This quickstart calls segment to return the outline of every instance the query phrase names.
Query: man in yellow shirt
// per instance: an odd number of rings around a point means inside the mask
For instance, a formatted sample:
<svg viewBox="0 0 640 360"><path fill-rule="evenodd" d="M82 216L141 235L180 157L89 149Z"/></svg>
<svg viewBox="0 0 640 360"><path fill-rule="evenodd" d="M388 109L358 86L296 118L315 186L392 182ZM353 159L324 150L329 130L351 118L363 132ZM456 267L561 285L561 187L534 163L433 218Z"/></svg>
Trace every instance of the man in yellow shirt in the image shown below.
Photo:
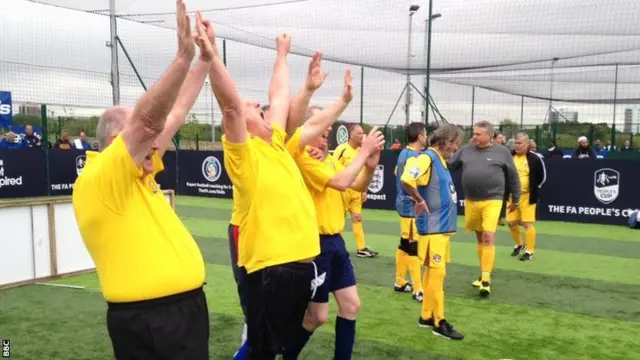
<svg viewBox="0 0 640 360"><path fill-rule="evenodd" d="M521 261L525 261L532 260L534 255L536 242L536 233L534 225L536 217L537 203L539 199L539 190L545 180L546 172L543 160L535 153L530 150L530 143L529 136L525 133L517 133L515 137L514 161L519 177L521 189L521 195L519 204L514 204L515 210L507 214L507 220L515 245L511 256L518 256L526 247L526 251L520 258ZM525 229L525 237L526 243L522 240L520 232L520 225ZM513 202L510 196L507 204L510 208Z"/></svg>
<svg viewBox="0 0 640 360"><path fill-rule="evenodd" d="M367 191L359 192L349 189L343 193L343 200L345 203L345 210L350 213L352 224L352 229L356 242L356 256L366 258L372 258L378 255L378 252L373 251L366 246L365 241L365 236L362 221L362 208L363 204L366 200L367 195ZM362 143L364 135L363 129L361 125L355 124L350 127L348 142L337 147L334 152L334 157L345 167L349 165L356 157Z"/></svg>
<svg viewBox="0 0 640 360"><path fill-rule="evenodd" d="M433 328L433 334L453 340L461 340L465 337L455 329L444 317L444 279L446 275L446 264L450 259L450 238L457 232L457 196L451 176L447 168L446 159L450 158L457 150L463 138L463 133L460 128L452 124L444 124L439 126L433 134L430 143L431 147L416 157L409 158L404 169L401 179L404 187L415 202L416 226L419 236L419 255L425 262L426 268L424 276L425 294L418 326Z"/></svg>
<svg viewBox="0 0 640 360"><path fill-rule="evenodd" d="M269 119L265 120L258 104L245 102L239 94L233 81L217 52L212 63L212 87L222 111L225 130L223 145L225 167L241 201L248 205L246 214L240 218L239 231L238 266L246 268L247 276L241 281L247 296L248 359L272 359L291 345L303 320L314 279L314 265L312 261L320 252L316 215L311 196L288 149L302 148L321 135L334 119L332 113L341 112L351 100L351 75L347 72L345 83L349 98L344 98L304 124L285 143L290 101L290 81L286 62L292 39L284 33L276 41L277 55L269 91Z"/></svg>
<svg viewBox="0 0 640 360"><path fill-rule="evenodd" d="M228 227L228 236L232 269L236 283L240 302L245 318L245 323L242 336L242 342L241 346L234 356L234 359L244 359L248 350L248 344L246 343L247 331L246 320L247 296L242 281L246 275L246 268L238 266L239 225L241 220L246 214L248 210L248 205L245 200L238 192L237 188L233 187L233 205L230 223ZM303 87L290 103L289 112L287 123L287 135L294 134L299 125L304 121L307 114L309 118L313 116L315 110L323 110L316 107L309 108L309 102L313 94L323 83L328 74L321 69L321 54L317 52L313 54L309 67L307 76ZM269 105L263 105L261 108L261 117L268 121L269 117ZM258 134L252 134L249 128L248 131L253 137ZM217 76L212 71L211 78Z"/></svg>
<svg viewBox="0 0 640 360"><path fill-rule="evenodd" d="M396 252L396 275L394 287L394 291L398 293L413 293L413 299L419 302L423 302L423 287L421 279L421 262L418 256L418 236L415 223L415 218L414 203L402 185L401 179L407 162L409 158L417 156L425 147L427 143L427 132L424 123L418 122L412 122L407 128L407 139L409 143L406 148L401 151L398 157L395 170L396 184L396 209L400 217L400 228L401 232L400 243ZM413 285L405 280L407 269L408 268L413 281Z"/></svg>
<svg viewBox="0 0 640 360"><path fill-rule="evenodd" d="M108 304L107 325L116 359L145 359L170 358L209 359L209 317L205 295L202 289L205 277L205 268L202 255L195 241L167 202L153 176L163 169L161 157L200 92L214 52L207 36L207 26L198 12L196 41L201 51L200 58L190 73L189 69L195 52L190 22L183 1L177 3L178 55L164 75L141 98L134 109L123 107L113 107L106 110L99 121L97 132L100 153L88 152L84 170L75 183L73 202L76 219L84 242L95 263L103 294Z"/></svg>
<svg viewBox="0 0 640 360"><path fill-rule="evenodd" d="M356 287L356 278L342 234L345 222L342 194L347 188L362 192L370 183L379 160L380 150L384 145L384 137L376 128L372 129L368 137L364 140L357 156L346 168L332 156L328 154L327 141L331 129L329 129L311 145L315 148L322 149L322 160L312 158L305 149L299 149L293 157L302 173L314 201L319 225L321 253L315 260L319 281L309 304L307 313L297 343L284 354L284 360L296 359L314 331L328 320L329 308L329 293L333 292L339 307L335 328L335 339L334 360L351 359L355 337L356 318L360 307L360 301Z"/></svg>

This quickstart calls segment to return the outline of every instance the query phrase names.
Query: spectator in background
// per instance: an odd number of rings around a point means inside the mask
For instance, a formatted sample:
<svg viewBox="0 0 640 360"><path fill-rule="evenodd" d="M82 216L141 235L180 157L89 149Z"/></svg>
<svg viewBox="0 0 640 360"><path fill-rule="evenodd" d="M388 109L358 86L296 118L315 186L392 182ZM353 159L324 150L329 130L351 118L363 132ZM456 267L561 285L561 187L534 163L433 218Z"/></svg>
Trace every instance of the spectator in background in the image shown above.
<svg viewBox="0 0 640 360"><path fill-rule="evenodd" d="M558 148L555 140L552 140L548 149L547 152L544 153L544 157L547 158L552 158L554 157L563 158L564 155L562 151Z"/></svg>
<svg viewBox="0 0 640 360"><path fill-rule="evenodd" d="M54 145L55 150L56 149L65 149L63 150L73 149L73 147L69 139L69 135L67 130L62 130L60 138Z"/></svg>
<svg viewBox="0 0 640 360"><path fill-rule="evenodd" d="M633 151L631 147L630 141L625 139L623 147L619 150L622 151Z"/></svg>
<svg viewBox="0 0 640 360"><path fill-rule="evenodd" d="M537 152L537 145L535 141L531 139L529 141L529 151L536 155L542 159L543 157L543 155Z"/></svg>
<svg viewBox="0 0 640 360"><path fill-rule="evenodd" d="M25 143L25 147L32 148L38 148L42 146L42 142L40 137L36 134L34 133L32 125L26 125L25 129L25 133L22 138L23 138L23 142Z"/></svg>
<svg viewBox="0 0 640 360"><path fill-rule="evenodd" d="M86 135L84 132L80 132L80 134L79 138L74 141L74 148L80 150L88 150L92 149L90 144L86 139Z"/></svg>
<svg viewBox="0 0 640 360"><path fill-rule="evenodd" d="M389 149L392 150L400 150L402 149L402 145L399 139L396 138L394 141L394 142Z"/></svg>
<svg viewBox="0 0 640 360"><path fill-rule="evenodd" d="M601 146L600 139L596 139L594 142L594 146L593 147L595 152L599 152L602 151Z"/></svg>
<svg viewBox="0 0 640 360"><path fill-rule="evenodd" d="M616 151L617 149L615 145L612 145L612 144L611 140L607 140L607 144L603 149L603 151Z"/></svg>
<svg viewBox="0 0 640 360"><path fill-rule="evenodd" d="M24 140L18 140L13 132L8 132L4 138L0 141L0 149L21 149L26 147Z"/></svg>
<svg viewBox="0 0 640 360"><path fill-rule="evenodd" d="M494 143L501 145L505 145L506 147L505 141L505 137L502 133L496 132L496 133L494 136Z"/></svg>
<svg viewBox="0 0 640 360"><path fill-rule="evenodd" d="M581 136L578 140L578 146L570 158L575 159L587 159L596 160L596 154L593 148L588 144L588 140L586 136Z"/></svg>

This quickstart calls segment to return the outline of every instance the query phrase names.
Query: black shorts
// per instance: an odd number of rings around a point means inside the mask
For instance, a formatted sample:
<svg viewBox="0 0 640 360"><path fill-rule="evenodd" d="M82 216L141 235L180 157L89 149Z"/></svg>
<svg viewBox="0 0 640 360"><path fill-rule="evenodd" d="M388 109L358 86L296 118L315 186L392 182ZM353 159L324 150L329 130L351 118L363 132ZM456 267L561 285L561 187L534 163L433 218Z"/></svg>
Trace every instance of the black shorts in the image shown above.
<svg viewBox="0 0 640 360"><path fill-rule="evenodd" d="M285 348L293 345L300 330L311 294L311 283L314 277L314 264L294 262L270 267L249 274L245 277L247 296L247 312L248 344L251 349L247 359L271 359L277 354L281 354Z"/></svg>
<svg viewBox="0 0 640 360"><path fill-rule="evenodd" d="M144 360L148 359L195 360L202 360L209 359L209 316L206 299L202 287L188 292L151 300L128 303L108 303L107 318L107 325L115 356L117 360Z"/></svg>

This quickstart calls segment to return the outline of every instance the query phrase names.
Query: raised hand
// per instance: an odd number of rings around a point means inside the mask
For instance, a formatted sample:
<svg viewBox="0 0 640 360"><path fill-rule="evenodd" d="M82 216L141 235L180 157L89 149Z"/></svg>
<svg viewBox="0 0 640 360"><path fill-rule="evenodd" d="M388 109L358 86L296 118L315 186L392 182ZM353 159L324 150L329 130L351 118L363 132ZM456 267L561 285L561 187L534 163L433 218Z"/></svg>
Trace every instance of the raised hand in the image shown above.
<svg viewBox="0 0 640 360"><path fill-rule="evenodd" d="M285 33L284 33L277 36L276 41L278 55L286 55L289 53L291 44L291 36Z"/></svg>
<svg viewBox="0 0 640 360"><path fill-rule="evenodd" d="M192 61L195 55L195 47L191 30L190 19L187 13L184 0L177 0L177 13L176 11L177 20L178 51L177 56L186 60Z"/></svg>
<svg viewBox="0 0 640 360"><path fill-rule="evenodd" d="M365 153L368 157L376 153L379 153L382 148L383 148L385 141L383 134L379 131L377 127L374 127L364 139L363 139L360 151Z"/></svg>
<svg viewBox="0 0 640 360"><path fill-rule="evenodd" d="M307 149L307 151L312 158L322 161L324 158L324 152L320 149L315 147L309 146Z"/></svg>
<svg viewBox="0 0 640 360"><path fill-rule="evenodd" d="M200 50L200 58L205 61L209 62L213 60L214 54L213 44L212 44L211 40L213 36L209 37L209 30L211 30L211 35L213 35L213 28L211 24L207 21L209 28L207 26L199 10L196 14L196 28L197 32L194 35L196 44L197 44Z"/></svg>
<svg viewBox="0 0 640 360"><path fill-rule="evenodd" d="M343 92L342 99L346 104L350 103L353 98L352 79L351 74L351 70L348 68L345 72L344 87Z"/></svg>
<svg viewBox="0 0 640 360"><path fill-rule="evenodd" d="M320 53L316 52L313 55L309 65L309 69L305 83L306 88L310 91L314 91L318 89L323 83L326 78L327 78L328 72L322 70L321 66L322 56Z"/></svg>

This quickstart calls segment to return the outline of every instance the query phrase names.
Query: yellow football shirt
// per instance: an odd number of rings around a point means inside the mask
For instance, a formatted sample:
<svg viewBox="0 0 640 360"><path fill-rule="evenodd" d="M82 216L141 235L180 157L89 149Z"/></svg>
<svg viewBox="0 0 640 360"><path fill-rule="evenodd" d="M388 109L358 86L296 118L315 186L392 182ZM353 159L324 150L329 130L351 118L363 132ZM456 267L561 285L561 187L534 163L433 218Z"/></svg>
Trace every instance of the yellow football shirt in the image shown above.
<svg viewBox="0 0 640 360"><path fill-rule="evenodd" d="M420 156L408 158L404 168L404 172L401 176L401 181L416 189L419 186L425 186L429 183L431 174L431 163L432 161L430 156L425 154L420 154ZM437 153L444 167L447 168L446 161L438 151L433 148L429 148Z"/></svg>
<svg viewBox="0 0 640 360"><path fill-rule="evenodd" d="M197 244L165 198L153 175L163 169L162 161L157 154L153 155L155 173L144 176L141 168L136 165L122 138L118 136L102 153L88 151L86 164L83 171L76 181L73 194L73 204L77 223L85 245L95 264L104 297L108 302L130 302L158 298L195 289L204 284L205 268L202 255Z"/></svg>
<svg viewBox="0 0 640 360"><path fill-rule="evenodd" d="M239 192L237 187L233 185L232 194L233 198L232 213L230 222L232 225L239 226L241 223L243 218L247 216L249 201L248 197L244 194ZM226 141L226 138L223 134L222 138L223 146L223 153L227 152L226 151L225 147L230 143ZM254 139L248 134L248 141L252 141ZM226 159L225 162L225 169L227 168Z"/></svg>
<svg viewBox="0 0 640 360"><path fill-rule="evenodd" d="M525 194L529 193L529 168L528 161L526 155L514 155L514 162L516 167L517 173L518 171L521 187L521 194Z"/></svg>
<svg viewBox="0 0 640 360"><path fill-rule="evenodd" d="M327 186L330 179L345 168L333 156L328 155L323 162L312 158L306 151L300 151L294 157L312 197L316 210L319 233L323 235L330 235L337 234L343 231L345 224L344 207L342 197L342 192Z"/></svg>
<svg viewBox="0 0 640 360"><path fill-rule="evenodd" d="M244 266L249 273L271 266L314 258L320 251L315 210L312 199L292 156L286 149L299 147L301 133L299 128L285 145L286 132L276 124L272 124L275 130L270 144L256 137L243 143L231 143L225 138L223 142L225 167L234 186L242 196L246 196L248 206L246 216L240 220L240 243L238 265Z"/></svg>
<svg viewBox="0 0 640 360"><path fill-rule="evenodd" d="M349 166L358 154L360 148L353 148L348 142L341 145L337 146L334 152L333 156L345 167Z"/></svg>

